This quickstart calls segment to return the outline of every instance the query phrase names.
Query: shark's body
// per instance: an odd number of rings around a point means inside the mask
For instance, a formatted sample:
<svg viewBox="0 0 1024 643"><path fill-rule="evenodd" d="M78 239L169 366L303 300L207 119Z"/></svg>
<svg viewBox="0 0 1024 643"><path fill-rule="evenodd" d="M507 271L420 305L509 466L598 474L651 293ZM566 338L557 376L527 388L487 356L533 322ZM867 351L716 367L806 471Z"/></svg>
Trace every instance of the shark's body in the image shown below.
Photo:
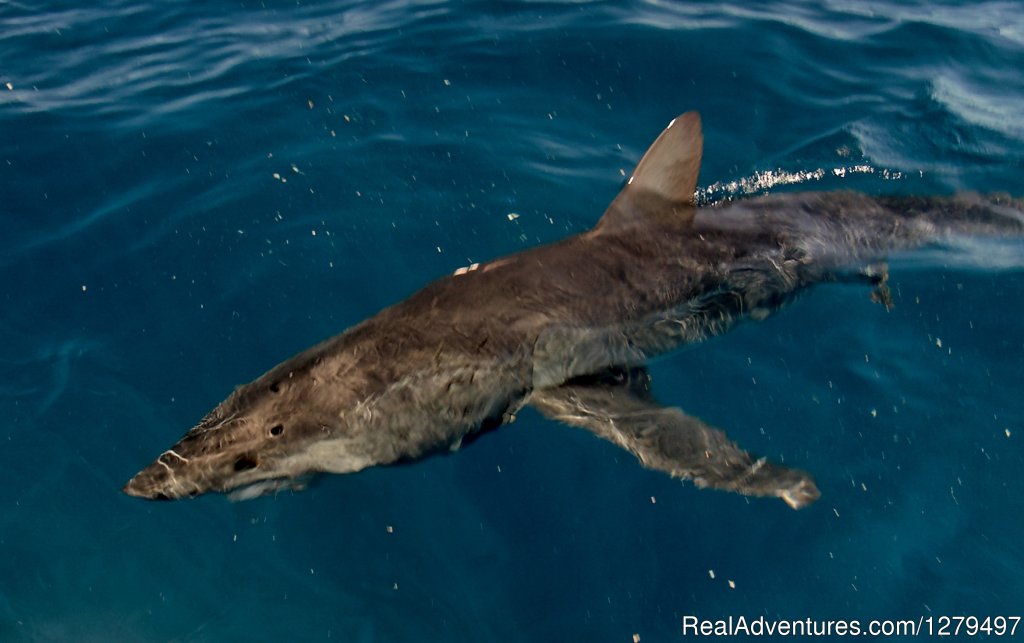
<svg viewBox="0 0 1024 643"><path fill-rule="evenodd" d="M464 439L511 420L526 403L549 416L588 429L634 453L644 465L709 486L754 495L776 495L797 509L819 497L808 475L750 457L718 430L652 399L644 363L652 357L720 333L744 318L762 318L814 283L840 279L870 282L885 301L884 272L876 263L887 253L962 234L1024 234L1023 203L1007 197L878 198L852 193L815 193L768 196L701 209L691 203L702 151L699 117L691 112L672 122L644 156L629 182L593 230L549 245L457 271L353 328L286 361L234 393L124 488L129 495L165 499L250 486L262 492L314 472L347 473L458 447Z"/></svg>

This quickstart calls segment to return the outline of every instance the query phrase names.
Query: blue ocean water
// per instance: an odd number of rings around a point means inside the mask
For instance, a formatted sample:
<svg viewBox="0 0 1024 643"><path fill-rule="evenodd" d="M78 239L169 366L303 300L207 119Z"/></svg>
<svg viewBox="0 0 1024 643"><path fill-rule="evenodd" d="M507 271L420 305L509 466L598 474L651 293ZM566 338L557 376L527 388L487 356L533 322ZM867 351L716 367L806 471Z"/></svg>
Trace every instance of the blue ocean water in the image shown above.
<svg viewBox="0 0 1024 643"><path fill-rule="evenodd" d="M874 193L1024 192L1024 15L1018 2L406 2L66 3L0 2L0 334L0 641L113 641L343 640L354 641L669 641L682 639L682 618L859 619L1020 615L1024 597L1022 529L1024 286L1021 244L896 259L891 276L896 308L888 314L859 287L823 286L774 317L660 360L651 367L658 397L725 429L746 449L811 471L823 493L818 504L796 513L782 503L696 489L640 467L629 455L583 431L557 425L532 412L452 456L320 480L308 490L233 504L221 497L151 504L120 494L123 483L242 382L457 268L585 230L594 223L646 147L674 115L699 108L706 128L701 192L710 200L761 191L854 189Z"/></svg>

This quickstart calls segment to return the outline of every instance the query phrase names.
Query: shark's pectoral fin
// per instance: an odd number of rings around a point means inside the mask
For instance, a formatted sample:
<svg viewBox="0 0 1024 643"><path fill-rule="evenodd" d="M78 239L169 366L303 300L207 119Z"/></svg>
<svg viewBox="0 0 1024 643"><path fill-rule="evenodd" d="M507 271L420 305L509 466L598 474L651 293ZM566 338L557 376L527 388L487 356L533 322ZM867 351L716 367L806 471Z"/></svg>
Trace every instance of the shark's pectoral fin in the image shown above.
<svg viewBox="0 0 1024 643"><path fill-rule="evenodd" d="M644 368L614 369L601 375L576 378L559 387L534 391L530 403L545 415L569 424L585 428L633 453L644 466L693 481L697 486L728 490L751 496L773 496L781 498L792 508L799 509L813 502L821 495L807 473L754 458L731 441L724 433L677 409L660 406L653 398L649 389L650 378Z"/></svg>
<svg viewBox="0 0 1024 643"><path fill-rule="evenodd" d="M695 190L702 157L703 141L700 117L697 112L687 112L673 120L659 136L640 160L628 182L604 214L595 229L597 232L643 224L654 217L692 217Z"/></svg>

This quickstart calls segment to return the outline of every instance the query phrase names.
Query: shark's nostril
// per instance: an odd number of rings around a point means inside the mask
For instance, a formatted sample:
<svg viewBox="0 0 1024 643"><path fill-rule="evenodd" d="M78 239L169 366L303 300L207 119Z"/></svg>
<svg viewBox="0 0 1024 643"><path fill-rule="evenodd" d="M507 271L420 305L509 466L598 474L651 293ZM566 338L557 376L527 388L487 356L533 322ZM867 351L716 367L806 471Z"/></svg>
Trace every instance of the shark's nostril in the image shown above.
<svg viewBox="0 0 1024 643"><path fill-rule="evenodd" d="M257 460L252 457L247 455L243 455L236 459L234 463L234 470L238 472L256 468L258 464Z"/></svg>

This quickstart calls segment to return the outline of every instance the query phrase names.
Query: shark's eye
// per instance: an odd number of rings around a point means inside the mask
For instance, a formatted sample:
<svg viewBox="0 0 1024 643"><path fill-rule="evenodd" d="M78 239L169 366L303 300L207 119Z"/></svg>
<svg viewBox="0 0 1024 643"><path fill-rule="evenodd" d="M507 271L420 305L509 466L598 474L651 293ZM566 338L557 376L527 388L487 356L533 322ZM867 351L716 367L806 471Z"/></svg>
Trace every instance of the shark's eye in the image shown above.
<svg viewBox="0 0 1024 643"><path fill-rule="evenodd" d="M258 463L252 456L244 455L235 460L234 469L237 472L244 471L258 467Z"/></svg>
<svg viewBox="0 0 1024 643"><path fill-rule="evenodd" d="M282 435L284 428L282 424L278 424L273 426L270 430L270 434L274 436Z"/></svg>
<svg viewBox="0 0 1024 643"><path fill-rule="evenodd" d="M279 393L280 391L280 386L279 382L274 382L269 385L269 390L273 393Z"/></svg>

